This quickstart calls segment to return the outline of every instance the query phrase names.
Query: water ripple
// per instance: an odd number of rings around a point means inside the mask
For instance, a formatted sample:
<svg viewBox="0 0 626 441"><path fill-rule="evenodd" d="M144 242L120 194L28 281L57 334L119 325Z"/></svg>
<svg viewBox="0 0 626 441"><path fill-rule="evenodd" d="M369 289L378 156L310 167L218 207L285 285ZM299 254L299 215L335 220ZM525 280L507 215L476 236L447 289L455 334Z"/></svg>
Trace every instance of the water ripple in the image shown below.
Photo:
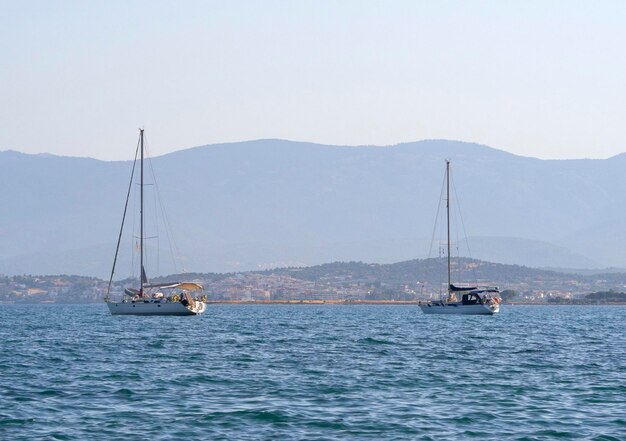
<svg viewBox="0 0 626 441"><path fill-rule="evenodd" d="M291 440L458 440L623 440L626 432L626 316L624 307L506 307L495 317L451 317L423 316L415 306L263 305L212 305L202 317L111 317L104 305L48 306L0 305L0 439L15 440L47 439L206 440Z"/></svg>

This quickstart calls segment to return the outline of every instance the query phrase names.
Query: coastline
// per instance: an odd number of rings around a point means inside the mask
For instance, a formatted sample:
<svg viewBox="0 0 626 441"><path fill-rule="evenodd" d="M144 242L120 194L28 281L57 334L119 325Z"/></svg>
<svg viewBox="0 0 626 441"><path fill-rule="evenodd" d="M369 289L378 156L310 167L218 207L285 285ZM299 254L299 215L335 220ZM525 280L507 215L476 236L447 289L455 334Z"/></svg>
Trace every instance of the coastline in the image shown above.
<svg viewBox="0 0 626 441"><path fill-rule="evenodd" d="M226 304L239 305L343 305L418 305L422 302L428 302L425 300L421 301L397 300L208 300L204 302L208 305ZM501 305L508 306L626 306L626 302L588 303L557 303L535 302L502 302ZM5 305L61 305L84 304L98 304L102 302L55 302L51 301L31 302L22 302L0 301L0 306Z"/></svg>
<svg viewBox="0 0 626 441"><path fill-rule="evenodd" d="M248 301L244 300L206 300L207 305L212 304L234 304L249 305L253 304L258 305L269 304L304 305L399 305L417 305L426 301L390 300L252 300ZM502 305L511 306L626 306L626 303L558 303L532 302L503 302Z"/></svg>

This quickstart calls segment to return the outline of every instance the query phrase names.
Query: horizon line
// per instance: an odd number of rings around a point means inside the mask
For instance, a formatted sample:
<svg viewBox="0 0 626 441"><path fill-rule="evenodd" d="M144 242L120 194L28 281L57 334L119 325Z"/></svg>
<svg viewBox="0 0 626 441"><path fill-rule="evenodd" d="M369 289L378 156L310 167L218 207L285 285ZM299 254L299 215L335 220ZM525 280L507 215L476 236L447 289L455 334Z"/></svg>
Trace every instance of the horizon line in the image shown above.
<svg viewBox="0 0 626 441"><path fill-rule="evenodd" d="M158 158L191 150L219 146L238 144L243 144L267 141L282 142L297 144L304 144L321 147L344 148L358 149L359 148L392 148L421 143L434 142L467 144L493 150L517 157L542 161L599 161L610 160L622 155L626 154L626 152L617 153L608 157L553 158L542 158L534 156L528 156L510 152L504 149L473 141L469 141L441 138L430 138L412 141L408 141L391 144L326 144L317 142L297 140L282 138L259 138L246 140L218 142L181 148L153 156L151 158ZM95 160L103 162L123 162L132 161L132 159L104 159L93 156L87 156L69 155L46 152L30 153L10 148L5 150L0 150L0 154L9 153L15 153L29 156Z"/></svg>

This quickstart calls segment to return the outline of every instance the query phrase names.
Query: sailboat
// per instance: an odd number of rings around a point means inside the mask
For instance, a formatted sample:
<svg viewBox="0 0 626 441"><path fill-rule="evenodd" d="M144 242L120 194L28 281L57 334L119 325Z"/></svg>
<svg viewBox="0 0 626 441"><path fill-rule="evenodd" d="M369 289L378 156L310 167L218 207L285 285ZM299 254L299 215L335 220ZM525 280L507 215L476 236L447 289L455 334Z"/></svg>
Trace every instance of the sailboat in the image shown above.
<svg viewBox="0 0 626 441"><path fill-rule="evenodd" d="M451 253L450 230L450 161L446 159L446 197L447 219L447 297L438 301L420 302L419 306L425 314L446 314L469 315L492 315L499 312L500 300L498 287L482 286L466 286L454 285L451 280Z"/></svg>
<svg viewBox="0 0 626 441"><path fill-rule="evenodd" d="M144 265L144 176L144 130L140 128L140 136L139 149L141 153L140 162L140 220L139 253L140 257L139 268L139 288L125 288L121 300L113 300L110 295L112 283L124 225L137 157L136 152L128 192L113 265L106 295L104 299L112 315L172 316L195 315L201 314L206 310L205 295L193 297L191 293L204 291L202 285L194 282L173 282L158 284L149 284Z"/></svg>

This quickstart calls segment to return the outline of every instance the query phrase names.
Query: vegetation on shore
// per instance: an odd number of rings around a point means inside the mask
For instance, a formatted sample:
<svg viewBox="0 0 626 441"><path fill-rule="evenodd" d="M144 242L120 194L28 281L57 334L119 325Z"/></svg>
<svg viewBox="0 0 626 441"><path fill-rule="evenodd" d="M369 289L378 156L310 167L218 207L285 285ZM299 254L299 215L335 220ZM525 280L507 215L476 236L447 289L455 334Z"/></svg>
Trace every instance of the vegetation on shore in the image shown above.
<svg viewBox="0 0 626 441"><path fill-rule="evenodd" d="M151 279L154 283L189 280L203 283L209 301L244 302L328 303L360 303L413 302L436 298L446 289L441 270L445 265L444 259L422 259L389 264L372 264L360 262L337 262L309 267L291 268L235 273L186 273ZM536 269L515 265L504 265L469 259L457 259L454 273L458 277L455 281L498 286L502 288L501 297L505 303L584 304L626 303L626 295L614 288L626 286L626 274L618 273L586 275ZM90 303L102 301L107 289L108 281L92 277L66 275L46 276L0 276L0 303ZM133 285L133 281L127 279L114 282L112 293L121 293L124 287Z"/></svg>

